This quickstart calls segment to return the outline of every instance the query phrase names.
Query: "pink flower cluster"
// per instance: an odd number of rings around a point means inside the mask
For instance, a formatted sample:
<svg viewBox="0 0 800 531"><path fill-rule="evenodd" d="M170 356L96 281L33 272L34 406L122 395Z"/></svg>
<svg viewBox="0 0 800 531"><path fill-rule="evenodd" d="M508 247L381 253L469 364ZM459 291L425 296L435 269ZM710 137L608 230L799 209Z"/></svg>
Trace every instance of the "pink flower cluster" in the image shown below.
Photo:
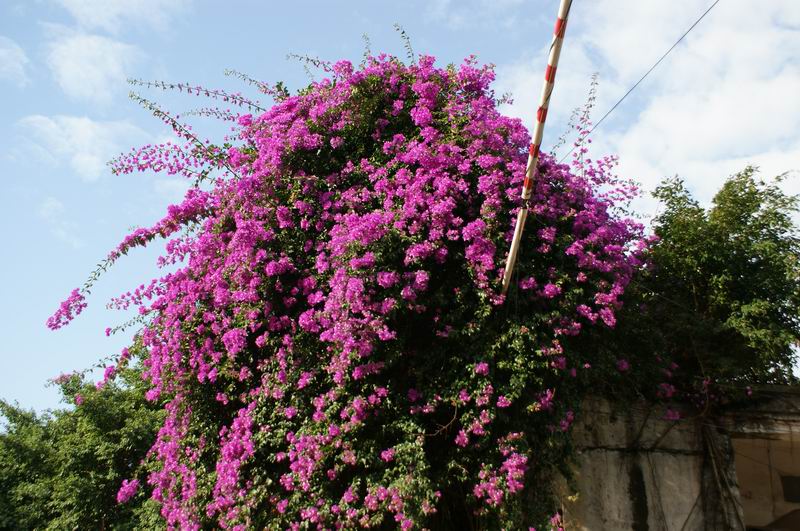
<svg viewBox="0 0 800 531"><path fill-rule="evenodd" d="M84 310L88 306L85 301L85 297L78 289L74 289L68 298L61 303L59 308L54 315L47 319L47 325L49 329L56 330L67 324Z"/></svg>
<svg viewBox="0 0 800 531"><path fill-rule="evenodd" d="M125 479L117 493L116 499L118 503L125 503L129 501L136 493L139 487L139 482L137 479L129 480Z"/></svg>
<svg viewBox="0 0 800 531"><path fill-rule="evenodd" d="M472 59L457 67L437 68L431 56L407 66L392 56L369 57L358 69L346 61L324 66L330 77L314 83L298 95L285 97L260 115L240 115L232 148L149 146L117 161L117 171L152 170L193 176L209 168L222 172L207 191L194 188L154 226L132 232L109 256L109 262L157 237L171 238L159 265L176 265L174 271L113 301L116 307L136 306L148 319L137 338L147 350L144 363L150 399L166 398L166 418L149 457L157 465L147 481L169 527L187 529L215 526L241 530L268 516L281 529L373 527L390 518L402 528L423 527L450 482L447 470L470 470L475 501L496 508L523 490L531 456L515 415L543 415L567 430L574 417L553 400L558 382L590 364L566 351L560 341L599 321L613 327L616 308L638 260L636 253L641 227L613 214L614 196L595 193L599 187L619 187L610 172L614 159L602 159L575 172L543 154L531 201L531 230L526 232L515 305L523 308L519 338L506 336L508 317L501 312L500 278L517 208L530 136L518 120L500 115L490 85L495 74ZM58 329L86 306L77 289L48 323ZM119 499L129 499L136 487L132 481L120 488ZM405 466L411 457L428 464L410 473ZM445 467L434 454L458 463Z"/></svg>

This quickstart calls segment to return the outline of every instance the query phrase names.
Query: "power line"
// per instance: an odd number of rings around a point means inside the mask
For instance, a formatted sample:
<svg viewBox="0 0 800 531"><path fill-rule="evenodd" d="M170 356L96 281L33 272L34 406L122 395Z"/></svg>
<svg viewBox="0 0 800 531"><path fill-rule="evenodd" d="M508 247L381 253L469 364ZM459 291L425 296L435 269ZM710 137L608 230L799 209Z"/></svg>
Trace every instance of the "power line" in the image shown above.
<svg viewBox="0 0 800 531"><path fill-rule="evenodd" d="M642 82L677 46L706 16L721 0L715 0L700 16L680 37L646 72L593 126L587 134L591 134ZM574 145L569 152L561 158L559 162L563 162L576 148Z"/></svg>

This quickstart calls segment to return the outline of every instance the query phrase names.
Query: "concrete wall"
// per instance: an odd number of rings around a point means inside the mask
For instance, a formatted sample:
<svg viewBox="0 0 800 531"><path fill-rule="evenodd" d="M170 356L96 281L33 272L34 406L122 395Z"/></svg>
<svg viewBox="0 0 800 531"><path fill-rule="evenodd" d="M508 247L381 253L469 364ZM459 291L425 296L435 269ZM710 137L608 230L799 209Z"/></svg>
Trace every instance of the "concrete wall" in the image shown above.
<svg viewBox="0 0 800 531"><path fill-rule="evenodd" d="M755 389L759 398L746 408L733 411L720 420L731 437L734 454L735 467L741 495L741 501L747 525L758 528L774 522L792 512L800 510L800 504L785 501L781 476L800 476L800 388L793 386L765 386ZM800 529L800 517L796 514L786 521L785 517L777 529Z"/></svg>
<svg viewBox="0 0 800 531"><path fill-rule="evenodd" d="M692 531L726 529L744 529L733 470L732 450L727 438L692 421L675 422L661 420L664 411L644 405L633 405L623 412L616 414L605 400L592 400L585 405L580 422L575 426L574 439L578 453L573 488L562 485L566 528L580 530L648 531L673 530ZM579 492L576 498L569 496L575 491Z"/></svg>
<svg viewBox="0 0 800 531"><path fill-rule="evenodd" d="M741 500L747 525L752 526L765 526L791 511L800 509L800 503L785 502L781 479L781 475L800 476L800 441L796 442L778 439L739 438L733 440L737 478L740 486Z"/></svg>

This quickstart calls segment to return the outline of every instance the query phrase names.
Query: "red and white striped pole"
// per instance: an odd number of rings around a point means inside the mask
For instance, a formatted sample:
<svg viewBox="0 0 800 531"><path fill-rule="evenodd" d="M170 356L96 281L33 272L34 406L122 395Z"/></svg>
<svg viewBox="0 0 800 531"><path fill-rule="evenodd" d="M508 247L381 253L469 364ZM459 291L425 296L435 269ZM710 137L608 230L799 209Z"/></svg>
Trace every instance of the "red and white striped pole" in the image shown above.
<svg viewBox="0 0 800 531"><path fill-rule="evenodd" d="M503 280L502 293L507 294L517 257L528 211L528 202L530 198L533 186L533 176L538 164L540 149L547 112L554 85L555 76L572 0L561 0L549 54L544 83L538 108L532 142L530 146L528 159L522 193L523 205L518 214L511 246L507 260Z"/></svg>

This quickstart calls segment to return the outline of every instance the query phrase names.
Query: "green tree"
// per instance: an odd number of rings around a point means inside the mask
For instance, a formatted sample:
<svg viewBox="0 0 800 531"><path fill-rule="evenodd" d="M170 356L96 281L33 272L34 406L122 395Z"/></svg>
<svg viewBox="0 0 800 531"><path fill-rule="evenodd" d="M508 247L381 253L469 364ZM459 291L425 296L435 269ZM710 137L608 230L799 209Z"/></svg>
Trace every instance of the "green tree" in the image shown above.
<svg viewBox="0 0 800 531"><path fill-rule="evenodd" d="M758 178L756 168L749 167L727 179L707 210L695 200L680 178L666 179L653 194L663 205L662 212L654 219L653 230L657 238L648 251L647 262L625 294L626 305L615 330L603 337L601 348L614 350L642 375L640 382L652 390L666 379L684 377L684 383L697 388L702 382L740 387L752 384L794 382L792 371L800 338L800 241L794 218L798 212L798 197L784 193L779 185L784 176L768 182ZM675 376L664 376L666 370L672 372L676 365Z"/></svg>
<svg viewBox="0 0 800 531"><path fill-rule="evenodd" d="M144 397L144 386L139 368L122 369L118 381L111 381L99 389L76 374L60 378L58 384L66 402L81 403L73 409L62 409L40 415L0 400L0 416L5 422L4 430L0 434L0 529L121 529L144 528L153 529L162 527L155 504L141 491L127 504L117 504L116 494L123 480L143 476L144 470L142 463L163 420L161 405L147 402Z"/></svg>

